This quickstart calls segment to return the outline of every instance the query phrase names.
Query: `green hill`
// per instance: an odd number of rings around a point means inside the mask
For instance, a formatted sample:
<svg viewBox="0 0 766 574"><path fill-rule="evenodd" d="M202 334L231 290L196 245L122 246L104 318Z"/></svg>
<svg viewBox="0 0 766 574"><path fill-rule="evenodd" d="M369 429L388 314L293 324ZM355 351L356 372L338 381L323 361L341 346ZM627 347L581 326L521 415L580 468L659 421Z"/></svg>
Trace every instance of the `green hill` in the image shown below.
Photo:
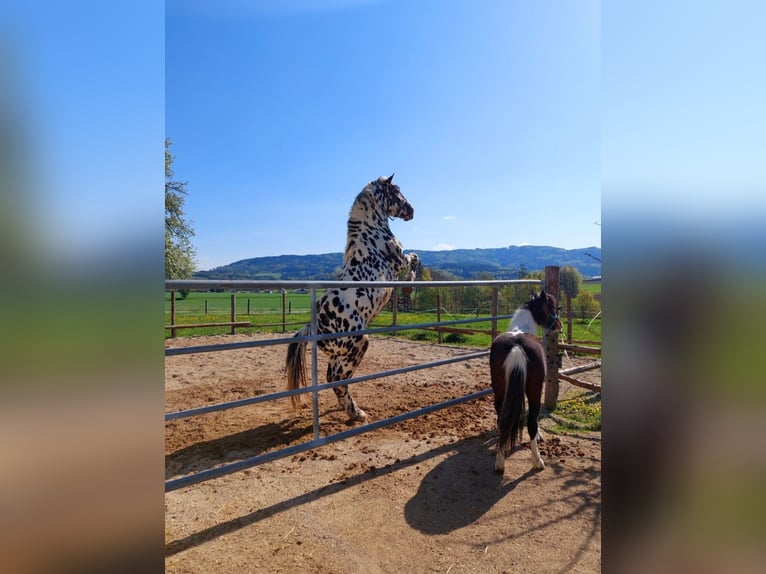
<svg viewBox="0 0 766 574"><path fill-rule="evenodd" d="M437 269L451 273L461 279L474 279L478 273L489 273L499 279L515 278L519 269L523 267L528 271L542 270L545 266L554 265L562 267L569 266L577 268L585 279L601 275L601 248L595 247L568 250L549 246L510 246L502 248L464 249L437 251L405 250L417 252L423 265L431 269ZM196 272L195 278L228 280L241 279L286 280L330 280L336 278L336 272L342 264L342 252L312 255L286 255L250 258L205 271Z"/></svg>

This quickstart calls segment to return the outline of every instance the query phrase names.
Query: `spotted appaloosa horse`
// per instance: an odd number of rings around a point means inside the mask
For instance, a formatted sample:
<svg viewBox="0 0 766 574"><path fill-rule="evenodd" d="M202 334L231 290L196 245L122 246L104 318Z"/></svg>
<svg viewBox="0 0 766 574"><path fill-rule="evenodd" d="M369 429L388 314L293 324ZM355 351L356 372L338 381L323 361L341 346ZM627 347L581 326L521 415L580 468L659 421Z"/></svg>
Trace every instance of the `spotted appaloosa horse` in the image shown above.
<svg viewBox="0 0 766 574"><path fill-rule="evenodd" d="M543 346L537 337L538 325L552 331L560 331L562 327L557 315L557 303L554 296L543 291L538 295L532 294L529 301L514 313L509 330L495 337L490 350L490 371L499 433L494 470L503 473L505 461L516 444L521 442L523 419L525 408L524 394L529 404L529 411L527 417L527 427L530 439L531 455L533 468L540 470L545 466L538 449L539 430L538 417L540 412L543 383L547 373Z"/></svg>
<svg viewBox="0 0 766 574"><path fill-rule="evenodd" d="M414 279L419 260L415 253L404 255L402 245L389 228L389 218L400 218L406 221L413 219L414 210L392 181L393 176L371 182L358 194L349 213L347 241L339 280L358 281L394 281L407 272L407 280ZM391 295L393 288L333 288L327 290L317 302L318 334L326 334L365 329L384 307ZM367 335L318 340L317 347L329 356L326 381L333 382L350 378L361 361L370 343ZM304 360L306 341L291 343L288 347L286 363L288 389L296 389L307 384ZM349 392L347 385L333 387L340 406L345 409L351 420L366 420L367 414L359 408ZM297 331L296 337L310 335L310 324ZM292 408L297 409L301 403L300 396L292 395Z"/></svg>

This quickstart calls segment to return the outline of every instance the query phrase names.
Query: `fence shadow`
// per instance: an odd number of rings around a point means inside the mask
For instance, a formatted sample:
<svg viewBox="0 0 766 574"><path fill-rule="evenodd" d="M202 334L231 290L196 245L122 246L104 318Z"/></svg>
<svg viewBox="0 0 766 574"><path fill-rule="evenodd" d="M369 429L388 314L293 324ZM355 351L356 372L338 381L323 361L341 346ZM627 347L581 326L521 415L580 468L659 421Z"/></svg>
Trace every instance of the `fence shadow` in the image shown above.
<svg viewBox="0 0 766 574"><path fill-rule="evenodd" d="M409 467L414 467L428 460L453 451L472 457L473 464L485 466L486 473L494 476L492 470L492 461L487 455L487 450L484 444L487 436L480 436L437 447L433 449L370 471L362 471L358 474L346 478L342 481L323 486L308 492L254 511L248 514L209 527L178 540L167 543L165 549L165 557L171 556L188 548L200 545L258 522L276 514L313 501L345 490Z"/></svg>
<svg viewBox="0 0 766 574"><path fill-rule="evenodd" d="M168 557L247 527L280 513L406 469L413 469L428 460L448 455L423 477L417 491L404 505L404 517L410 527L428 535L448 534L474 523L495 505L538 471L530 470L510 480L494 472L494 458L487 443L493 432L480 435L437 447L373 470L360 470L358 474L346 477L341 481L335 482L208 527L166 544L164 556ZM554 523L567 520L583 512L594 513L593 520L566 566L557 572L568 572L576 565L598 532L601 510L598 460L593 458L594 467L581 469L575 474L568 473L558 461L549 460L545 471L551 480L561 481L558 492L548 503L571 502L568 513L558 513L541 522L537 521L514 533L511 538L519 538L543 530ZM509 536L505 533L498 543ZM225 444L219 441L217 447Z"/></svg>
<svg viewBox="0 0 766 574"><path fill-rule="evenodd" d="M179 476L198 472L236 461L252 457L285 445L294 443L305 437L311 437L313 433L313 424L297 417L276 423L269 423L240 432L206 441L197 442L177 450L165 457L165 481Z"/></svg>

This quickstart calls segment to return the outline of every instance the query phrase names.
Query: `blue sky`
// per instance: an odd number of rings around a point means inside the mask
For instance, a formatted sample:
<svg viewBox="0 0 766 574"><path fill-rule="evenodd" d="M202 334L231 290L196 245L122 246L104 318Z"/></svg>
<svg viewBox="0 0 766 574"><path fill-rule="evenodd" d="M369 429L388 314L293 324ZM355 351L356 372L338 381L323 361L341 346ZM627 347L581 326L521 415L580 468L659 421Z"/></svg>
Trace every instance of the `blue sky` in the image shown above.
<svg viewBox="0 0 766 574"><path fill-rule="evenodd" d="M693 241L715 237L715 228L736 236L744 223L764 220L766 204L766 77L763 73L765 3L748 0L728 2L495 2L315 0L187 2L144 0L105 5L97 0L4 4L0 16L0 117L30 185L8 194L0 188L0 225L18 224L20 249L27 251L29 235L39 242L44 262L111 257L115 250L141 252L162 277L162 142L166 135L174 139L176 177L189 181L188 215L195 227L200 269L257 255L341 251L345 241L345 219L353 197L369 179L392 173L417 210L414 221L391 224L407 248L488 247L527 243L574 247L600 246L603 231L605 254L627 230L640 241L654 232L646 222L661 215L669 232L685 227Z"/></svg>
<svg viewBox="0 0 766 574"><path fill-rule="evenodd" d="M200 270L255 256L336 252L344 249L346 217L354 197L368 181L391 173L416 210L412 222L393 221L392 228L407 249L429 250L531 244L575 248L601 245L600 134L600 6L598 2L411 1L381 0L213 2L169 0L165 9L165 132L173 140L175 178L188 181L187 215L193 226Z"/></svg>

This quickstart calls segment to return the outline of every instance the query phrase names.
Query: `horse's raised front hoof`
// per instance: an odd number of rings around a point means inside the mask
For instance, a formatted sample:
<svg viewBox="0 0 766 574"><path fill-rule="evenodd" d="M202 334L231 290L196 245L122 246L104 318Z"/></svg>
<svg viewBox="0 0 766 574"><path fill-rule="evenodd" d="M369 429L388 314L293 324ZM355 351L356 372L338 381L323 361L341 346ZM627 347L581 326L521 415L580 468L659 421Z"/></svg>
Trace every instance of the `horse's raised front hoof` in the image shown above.
<svg viewBox="0 0 766 574"><path fill-rule="evenodd" d="M539 471L544 469L545 468L545 464L542 460L538 461L533 460L532 463L532 468Z"/></svg>

